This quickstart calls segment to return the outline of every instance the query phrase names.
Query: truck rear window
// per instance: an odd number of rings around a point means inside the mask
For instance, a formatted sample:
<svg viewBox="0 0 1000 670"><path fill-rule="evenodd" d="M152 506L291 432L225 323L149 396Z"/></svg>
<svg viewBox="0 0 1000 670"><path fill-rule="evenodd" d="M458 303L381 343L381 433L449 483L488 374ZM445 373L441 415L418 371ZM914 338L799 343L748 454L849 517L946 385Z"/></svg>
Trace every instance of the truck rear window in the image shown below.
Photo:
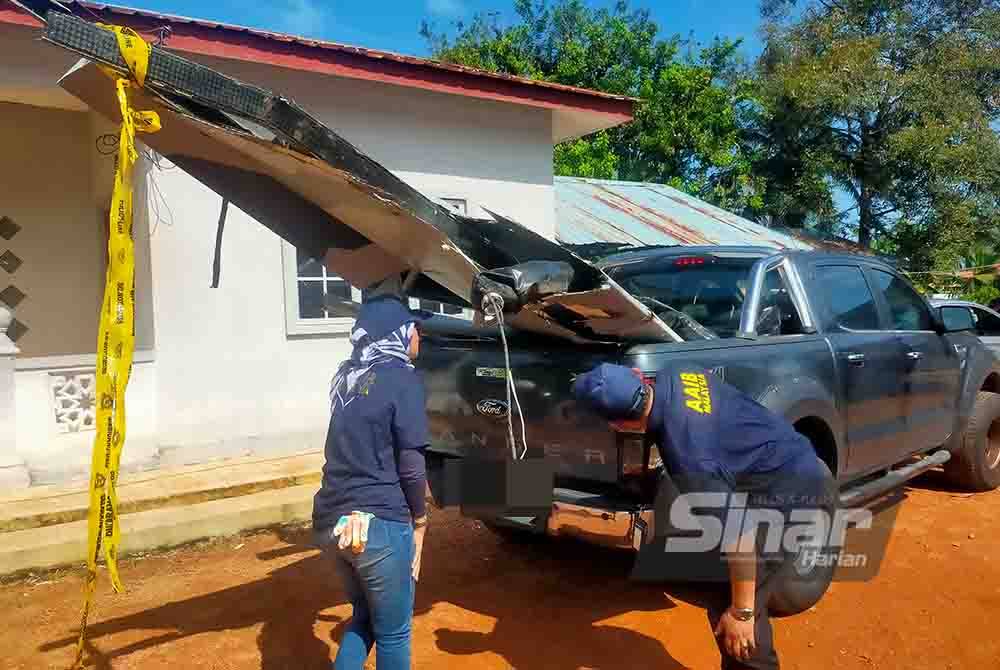
<svg viewBox="0 0 1000 670"><path fill-rule="evenodd" d="M731 338L739 331L742 309L749 282L749 276L755 259L709 259L698 262L688 259L665 259L663 264L651 270L629 273L626 266L610 274L628 291L643 302L685 339L702 339L706 337Z"/></svg>

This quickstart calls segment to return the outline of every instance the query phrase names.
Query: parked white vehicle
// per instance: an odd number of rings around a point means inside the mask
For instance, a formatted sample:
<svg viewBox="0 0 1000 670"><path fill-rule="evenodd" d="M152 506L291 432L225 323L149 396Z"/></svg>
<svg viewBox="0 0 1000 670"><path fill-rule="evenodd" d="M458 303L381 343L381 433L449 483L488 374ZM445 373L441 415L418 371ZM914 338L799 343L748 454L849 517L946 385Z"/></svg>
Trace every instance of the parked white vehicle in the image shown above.
<svg viewBox="0 0 1000 670"><path fill-rule="evenodd" d="M1000 356L1000 313L980 304L965 301L953 300L931 300L932 304L936 307L946 306L967 308L970 312L972 320L975 325L975 331L980 338L996 355ZM949 310L948 314L955 314Z"/></svg>

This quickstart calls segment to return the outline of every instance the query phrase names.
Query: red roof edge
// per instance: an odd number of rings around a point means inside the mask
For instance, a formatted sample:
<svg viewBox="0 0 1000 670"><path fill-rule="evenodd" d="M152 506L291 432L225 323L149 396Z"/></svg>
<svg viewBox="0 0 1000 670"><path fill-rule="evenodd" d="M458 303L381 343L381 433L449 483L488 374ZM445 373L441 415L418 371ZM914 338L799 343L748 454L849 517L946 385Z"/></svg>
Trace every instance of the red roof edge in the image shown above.
<svg viewBox="0 0 1000 670"><path fill-rule="evenodd" d="M163 45L175 51L271 65L320 74L373 81L456 95L557 110L595 113L604 116L604 126L621 124L633 120L635 99L595 91L489 72L436 61L230 25L155 13L136 9L72 0L62 0L82 18L128 25L152 40L164 26L171 30ZM0 7L0 23L40 27L39 22L9 2Z"/></svg>

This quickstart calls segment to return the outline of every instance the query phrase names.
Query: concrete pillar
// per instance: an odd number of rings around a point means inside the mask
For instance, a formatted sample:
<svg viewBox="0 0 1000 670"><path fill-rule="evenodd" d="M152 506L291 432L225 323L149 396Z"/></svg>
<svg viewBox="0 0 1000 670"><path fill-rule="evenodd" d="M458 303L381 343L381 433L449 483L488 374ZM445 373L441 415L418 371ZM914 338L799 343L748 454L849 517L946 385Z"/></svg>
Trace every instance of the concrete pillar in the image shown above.
<svg viewBox="0 0 1000 670"><path fill-rule="evenodd" d="M7 330L13 318L11 312L0 304L0 494L16 489L29 487L30 478L24 462L19 456L16 448L15 411L15 356L20 352L7 335Z"/></svg>

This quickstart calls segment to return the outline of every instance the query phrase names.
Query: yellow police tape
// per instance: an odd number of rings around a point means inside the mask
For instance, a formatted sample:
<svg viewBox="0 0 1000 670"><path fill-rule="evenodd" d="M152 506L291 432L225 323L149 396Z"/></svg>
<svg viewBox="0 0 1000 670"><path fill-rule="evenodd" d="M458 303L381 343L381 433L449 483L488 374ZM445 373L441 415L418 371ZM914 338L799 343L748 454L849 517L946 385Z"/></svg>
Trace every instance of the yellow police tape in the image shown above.
<svg viewBox="0 0 1000 670"><path fill-rule="evenodd" d="M112 585L116 593L122 590L117 564L120 535L116 486L121 454L126 435L125 392L130 378L134 347L135 268L132 223L132 174L137 155L134 140L136 132L157 132L161 122L156 112L137 112L132 109L128 95L130 88L144 86L151 52L149 45L130 28L103 26L115 33L120 51L131 73L131 80L105 67L105 72L115 80L122 120L109 225L108 261L104 298L100 319L96 382L96 435L93 449L88 524L87 576L84 591L84 603L74 668L82 665L88 616L93 603L97 579L97 563L103 551Z"/></svg>

